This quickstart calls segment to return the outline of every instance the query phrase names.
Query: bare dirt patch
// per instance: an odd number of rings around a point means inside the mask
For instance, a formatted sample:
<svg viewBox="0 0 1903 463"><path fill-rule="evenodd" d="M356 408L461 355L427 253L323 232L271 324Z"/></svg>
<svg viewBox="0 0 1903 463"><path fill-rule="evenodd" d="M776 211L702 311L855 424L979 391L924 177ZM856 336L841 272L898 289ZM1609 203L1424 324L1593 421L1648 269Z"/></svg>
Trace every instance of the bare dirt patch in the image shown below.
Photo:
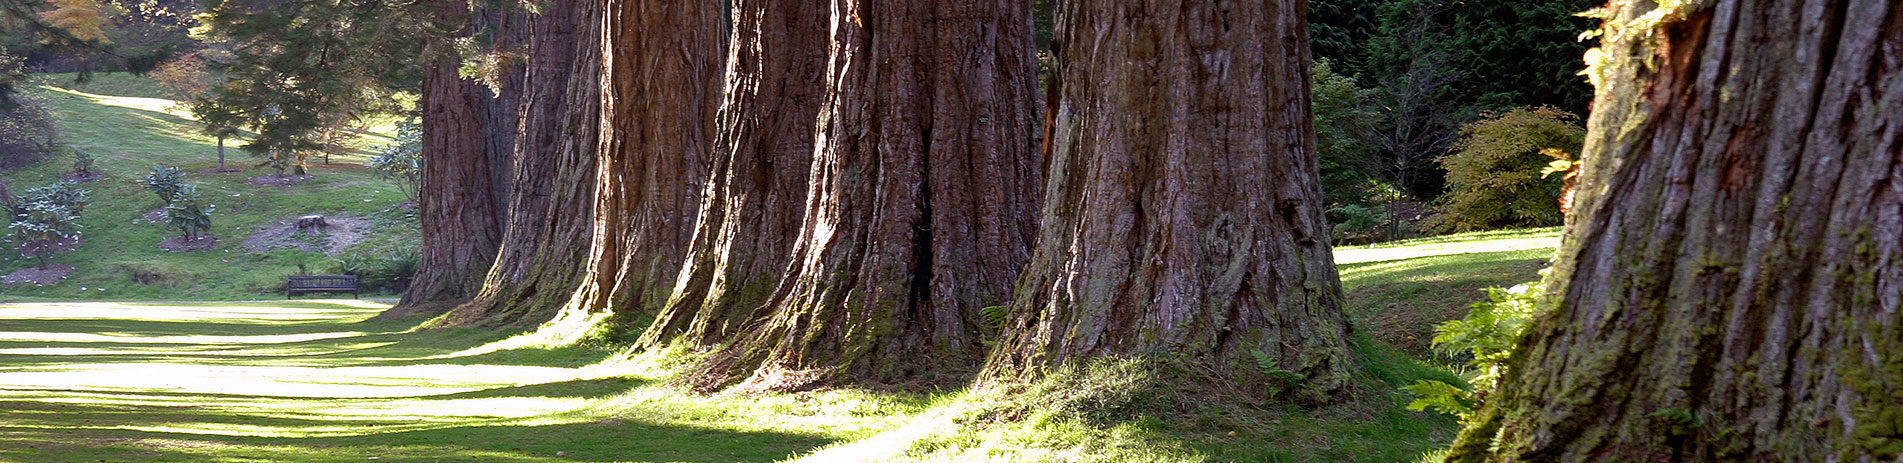
<svg viewBox="0 0 1903 463"><path fill-rule="evenodd" d="M90 173L68 172L60 176L62 181L78 183L90 183L104 178L106 176L101 172L95 171Z"/></svg>
<svg viewBox="0 0 1903 463"><path fill-rule="evenodd" d="M256 253L279 249L295 249L334 255L367 240L372 222L363 218L348 216L326 216L325 221L327 225L323 227L301 230L295 225L299 215L274 222L269 226L256 232L244 241L243 245L247 252Z"/></svg>
<svg viewBox="0 0 1903 463"><path fill-rule="evenodd" d="M19 270L0 278L0 283L9 284L25 284L29 283L39 286L45 286L57 283L74 273L74 266L67 264L51 264L45 267L31 267Z"/></svg>
<svg viewBox="0 0 1903 463"><path fill-rule="evenodd" d="M316 178L310 175L286 175L280 176L274 174L254 177L247 179L245 183L257 186L293 186Z"/></svg>
<svg viewBox="0 0 1903 463"><path fill-rule="evenodd" d="M164 219L165 206L162 206L142 215L143 220L152 223L161 223Z"/></svg>
<svg viewBox="0 0 1903 463"><path fill-rule="evenodd" d="M35 257L51 256L57 254L74 250L83 240L78 237L72 237L55 240L36 240L23 243L18 248L22 256Z"/></svg>
<svg viewBox="0 0 1903 463"><path fill-rule="evenodd" d="M182 236L170 238L159 243L158 247L163 250L171 252L193 252L210 250L217 247L218 241L216 238L208 235L202 235L192 238L187 238Z"/></svg>

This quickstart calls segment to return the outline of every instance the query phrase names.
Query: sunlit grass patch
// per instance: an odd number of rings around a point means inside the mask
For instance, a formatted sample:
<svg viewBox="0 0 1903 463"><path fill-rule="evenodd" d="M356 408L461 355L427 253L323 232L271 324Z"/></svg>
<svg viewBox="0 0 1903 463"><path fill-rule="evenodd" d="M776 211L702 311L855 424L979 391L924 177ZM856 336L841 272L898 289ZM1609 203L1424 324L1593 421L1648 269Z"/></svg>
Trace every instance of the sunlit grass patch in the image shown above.
<svg viewBox="0 0 1903 463"><path fill-rule="evenodd" d="M1335 248L1334 254L1337 265L1354 264L1372 262L1388 262L1434 256L1526 250L1555 249L1558 244L1560 229L1556 227L1546 228L1503 230L1465 233L1422 238L1360 246L1344 246Z"/></svg>

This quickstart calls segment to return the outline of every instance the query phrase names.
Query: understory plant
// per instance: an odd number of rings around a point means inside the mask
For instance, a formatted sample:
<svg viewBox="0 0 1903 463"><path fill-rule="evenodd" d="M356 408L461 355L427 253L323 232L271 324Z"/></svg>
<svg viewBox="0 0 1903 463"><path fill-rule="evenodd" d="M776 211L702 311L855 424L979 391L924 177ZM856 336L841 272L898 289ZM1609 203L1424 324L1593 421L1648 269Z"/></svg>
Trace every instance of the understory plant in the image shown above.
<svg viewBox="0 0 1903 463"><path fill-rule="evenodd" d="M164 204L169 205L173 202L175 197L183 186L183 173L179 168L154 165L150 174L139 181L162 200Z"/></svg>
<svg viewBox="0 0 1903 463"><path fill-rule="evenodd" d="M182 184L164 210L163 219L166 223L179 228L184 239L195 239L202 235L210 232L212 224L210 213L214 211L215 206L204 204L194 185Z"/></svg>
<svg viewBox="0 0 1903 463"><path fill-rule="evenodd" d="M1456 385L1436 380L1422 380L1403 388L1417 397L1407 407L1413 411L1433 410L1466 420L1504 376L1508 367L1507 362L1537 310L1537 300L1544 290L1543 283L1537 281L1506 288L1487 288L1488 299L1474 304L1465 318L1445 322L1437 326L1433 344L1437 352L1450 357L1467 359L1463 375L1466 385Z"/></svg>
<svg viewBox="0 0 1903 463"><path fill-rule="evenodd" d="M73 153L74 162L73 165L73 172L81 176L91 176L95 166L95 162L94 158L82 150L74 148Z"/></svg>
<svg viewBox="0 0 1903 463"><path fill-rule="evenodd" d="M8 225L13 239L19 243L19 249L23 257L38 259L41 269L48 265L48 257L52 255L62 242L79 238L81 234L79 223L80 213L90 201L87 191L76 187L68 182L60 182L49 186L30 189L23 195L6 206L12 216Z"/></svg>
<svg viewBox="0 0 1903 463"><path fill-rule="evenodd" d="M402 249L385 251L355 250L343 254L331 269L331 273L357 276L361 286L367 288L389 288L393 290L400 290L416 272L420 254L414 249Z"/></svg>
<svg viewBox="0 0 1903 463"><path fill-rule="evenodd" d="M418 200L422 164L421 147L422 127L413 117L397 123L397 134L394 143L379 146L376 154L366 162L366 166L381 178L395 183L402 192L412 201Z"/></svg>

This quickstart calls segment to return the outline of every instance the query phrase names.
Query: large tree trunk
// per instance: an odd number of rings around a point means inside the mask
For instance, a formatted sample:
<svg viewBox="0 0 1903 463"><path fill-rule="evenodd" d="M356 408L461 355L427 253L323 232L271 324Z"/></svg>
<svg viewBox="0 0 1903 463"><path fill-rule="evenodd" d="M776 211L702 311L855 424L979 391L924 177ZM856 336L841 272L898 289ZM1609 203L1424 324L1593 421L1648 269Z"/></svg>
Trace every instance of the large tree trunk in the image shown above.
<svg viewBox="0 0 1903 463"><path fill-rule="evenodd" d="M837 382L881 383L954 379L973 370L982 354L980 308L1007 303L1011 283L1030 251L1040 167L1033 150L1035 72L1028 2L1001 0L942 0L906 2L834 0L831 63L803 222L789 273L766 306L770 314L757 332L715 357L697 383L707 389L746 377L742 390L791 390Z"/></svg>
<svg viewBox="0 0 1903 463"><path fill-rule="evenodd" d="M1568 226L1539 317L1511 362L1511 371L1455 444L1449 461L1894 461L1903 455L1903 54L1903 0L1715 0L1662 8L1650 2L1615 3L1593 76L1599 90Z"/></svg>
<svg viewBox="0 0 1903 463"><path fill-rule="evenodd" d="M600 3L592 0L558 0L528 23L530 40L515 147L516 164L509 209L499 254L480 293L471 301L457 308L439 323L449 326L489 326L538 324L552 318L578 287L586 261L587 243L592 234L600 96Z"/></svg>
<svg viewBox="0 0 1903 463"><path fill-rule="evenodd" d="M602 94L602 127L594 230L586 276L570 305L573 310L587 312L610 310L625 314L654 313L667 301L692 233L712 139L713 113L718 105L724 12L721 3L707 0L609 0L604 11L604 68Z"/></svg>
<svg viewBox="0 0 1903 463"><path fill-rule="evenodd" d="M653 347L676 340L699 348L726 341L758 318L756 313L786 273L791 249L798 236L806 198L816 119L824 91L827 50L828 0L737 0L733 7L734 21L724 102L717 116L717 131L710 167L711 173L697 226L673 296L645 334L641 344Z"/></svg>
<svg viewBox="0 0 1903 463"><path fill-rule="evenodd" d="M496 254L500 238L499 219L491 182L493 159L487 133L495 128L486 126L490 92L476 82L459 77L460 60L453 48L455 39L469 33L466 26L448 35L432 35L425 47L423 103L423 172L419 203L422 240L418 270L399 305L397 314L432 313L446 310L476 294ZM443 24L467 24L469 13L465 2L439 1L438 20Z"/></svg>
<svg viewBox="0 0 1903 463"><path fill-rule="evenodd" d="M1305 2L1187 2L1071 2L1058 13L1059 105L1038 250L1018 283L1004 339L988 367L987 378L1010 381L1035 378L1048 369L1096 357L1141 357L1162 351L1248 382L1260 356L1306 377L1304 391L1320 399L1342 387L1349 369L1339 285L1327 239L1309 104Z"/></svg>

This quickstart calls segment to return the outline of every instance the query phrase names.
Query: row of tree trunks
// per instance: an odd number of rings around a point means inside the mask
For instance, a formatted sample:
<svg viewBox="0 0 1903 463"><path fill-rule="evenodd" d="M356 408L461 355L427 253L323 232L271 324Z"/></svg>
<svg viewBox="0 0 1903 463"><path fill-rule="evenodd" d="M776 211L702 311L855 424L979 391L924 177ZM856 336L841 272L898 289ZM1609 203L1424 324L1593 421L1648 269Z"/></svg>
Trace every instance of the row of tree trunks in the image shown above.
<svg viewBox="0 0 1903 463"><path fill-rule="evenodd" d="M1306 390L1320 399L1343 387L1349 371L1340 290L1323 219L1308 97L1308 54L1302 2L1072 2L1060 5L1055 49L1061 64L1050 175L1037 250L1019 282L1003 339L986 376L999 379L1029 379L1051 368L1096 356L1133 357L1165 352L1228 372L1256 372L1256 356L1265 355L1281 368L1306 375Z"/></svg>
<svg viewBox="0 0 1903 463"><path fill-rule="evenodd" d="M584 312L612 310L622 313L652 314L667 302L693 232L713 136L713 115L720 97L724 12L722 3L706 0L610 0L605 4L600 137L594 231L584 278L568 309Z"/></svg>
<svg viewBox="0 0 1903 463"><path fill-rule="evenodd" d="M474 81L459 76L461 61L455 49L457 38L470 35L468 3L442 0L436 4L438 23L463 25L451 33L430 36L425 47L423 86L424 164L419 203L422 241L418 271L399 305L401 313L428 313L445 311L477 294L500 245L500 215L492 184L495 155L491 152L490 133L503 129L489 126L492 101L488 89Z"/></svg>
<svg viewBox="0 0 1903 463"><path fill-rule="evenodd" d="M589 247L584 246L592 236L600 98L600 3L588 0L561 0L547 6L528 22L527 66L522 81L535 83L523 86L518 128L514 137L515 163L507 220L498 256L479 294L438 321L445 326L473 326L533 325L549 320L560 310L580 284Z"/></svg>
<svg viewBox="0 0 1903 463"><path fill-rule="evenodd" d="M786 277L765 305L766 319L741 341L717 356L695 382L706 389L742 380L742 390L794 390L841 381L865 384L889 383L971 372L984 352L979 339L982 307L1007 303L1012 282L1029 252L1040 168L1032 151L1035 79L1028 2L997 0L943 0L894 3L870 0L834 0L831 49L804 214Z"/></svg>
<svg viewBox="0 0 1903 463"><path fill-rule="evenodd" d="M1894 461L1903 455L1903 238L1903 0L1710 0L1613 3L1595 79L1600 87L1568 226L1540 317L1513 360L1511 372L1456 443L1447 461Z"/></svg>
<svg viewBox="0 0 1903 463"><path fill-rule="evenodd" d="M823 92L827 55L828 0L736 0L733 5L733 18L724 100L716 116L717 127L700 216L673 294L640 341L643 346L658 347L677 341L694 347L707 347L725 341L749 327L786 272L792 246L799 234L813 149L813 135Z"/></svg>

